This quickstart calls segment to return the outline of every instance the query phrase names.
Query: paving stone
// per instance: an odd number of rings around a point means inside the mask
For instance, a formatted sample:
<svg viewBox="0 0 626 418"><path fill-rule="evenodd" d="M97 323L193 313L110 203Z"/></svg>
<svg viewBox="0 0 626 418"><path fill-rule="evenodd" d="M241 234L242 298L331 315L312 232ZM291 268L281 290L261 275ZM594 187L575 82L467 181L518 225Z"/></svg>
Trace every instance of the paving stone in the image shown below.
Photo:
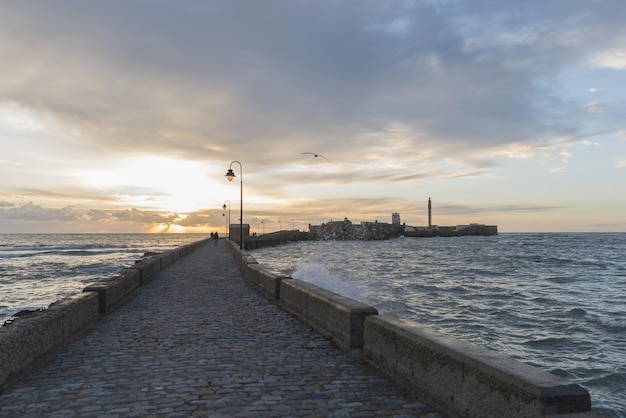
<svg viewBox="0 0 626 418"><path fill-rule="evenodd" d="M0 417L39 417L43 416L110 417L148 416L171 417L207 416L216 417L417 417L440 418L440 414L409 396L355 356L347 355L325 338L246 286L225 243L220 241L218 246L206 245L162 271L123 306L103 316L94 329L60 349L54 359L36 368L20 381L0 395Z"/></svg>

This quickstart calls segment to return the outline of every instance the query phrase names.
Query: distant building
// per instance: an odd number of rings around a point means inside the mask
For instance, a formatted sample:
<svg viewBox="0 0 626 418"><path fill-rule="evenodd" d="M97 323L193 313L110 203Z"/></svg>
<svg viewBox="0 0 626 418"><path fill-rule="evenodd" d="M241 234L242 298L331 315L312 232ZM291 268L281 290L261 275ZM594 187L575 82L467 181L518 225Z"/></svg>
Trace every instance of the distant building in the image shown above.
<svg viewBox="0 0 626 418"><path fill-rule="evenodd" d="M353 224L347 217L342 221L333 221L319 225L309 227L314 239L327 240L377 240L388 239L400 236L403 228L401 225L394 225L377 221L369 222L364 221L359 224Z"/></svg>
<svg viewBox="0 0 626 418"><path fill-rule="evenodd" d="M395 238L400 236L411 237L446 237L472 235L490 236L498 234L498 229L496 225L488 225L473 223L465 225L449 226L432 225L432 203L429 197L428 202L428 226L411 226L401 223L400 214L396 212L392 213L391 223L363 221L359 224L353 224L347 217L342 221L332 221L318 225L309 225L311 239L324 240L381 240Z"/></svg>
<svg viewBox="0 0 626 418"><path fill-rule="evenodd" d="M232 241L239 243L240 233L240 224L230 224L229 227L229 239ZM250 235L250 225L248 224L243 224L243 237L244 243Z"/></svg>

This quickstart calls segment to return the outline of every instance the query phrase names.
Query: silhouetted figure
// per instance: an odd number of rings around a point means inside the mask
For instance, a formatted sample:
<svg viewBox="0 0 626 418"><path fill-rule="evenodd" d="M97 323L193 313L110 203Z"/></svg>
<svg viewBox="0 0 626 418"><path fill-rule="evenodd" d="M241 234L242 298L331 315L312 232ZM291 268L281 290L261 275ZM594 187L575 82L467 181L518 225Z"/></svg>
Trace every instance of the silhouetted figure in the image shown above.
<svg viewBox="0 0 626 418"><path fill-rule="evenodd" d="M215 244L217 247L218 239L219 239L219 235L217 231L213 233L214 246Z"/></svg>

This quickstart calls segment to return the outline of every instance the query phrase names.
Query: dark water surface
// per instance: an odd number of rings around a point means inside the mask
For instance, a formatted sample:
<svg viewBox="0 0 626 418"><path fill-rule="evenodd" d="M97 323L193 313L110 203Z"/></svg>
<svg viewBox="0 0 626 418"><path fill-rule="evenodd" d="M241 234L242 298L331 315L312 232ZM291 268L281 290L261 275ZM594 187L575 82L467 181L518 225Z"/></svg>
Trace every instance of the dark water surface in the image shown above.
<svg viewBox="0 0 626 418"><path fill-rule="evenodd" d="M322 241L302 242L251 251L253 257L266 266L374 306L383 314L395 314L417 321L441 332L494 350L576 382L590 391L594 409L615 417L626 417L626 233L612 234L502 234L493 237L403 238L387 241Z"/></svg>
<svg viewBox="0 0 626 418"><path fill-rule="evenodd" d="M45 308L50 304L69 295L79 292L86 286L103 277L107 277L118 272L124 267L131 266L148 251L163 251L206 238L204 234L0 234L0 325L18 311L26 309L31 310Z"/></svg>

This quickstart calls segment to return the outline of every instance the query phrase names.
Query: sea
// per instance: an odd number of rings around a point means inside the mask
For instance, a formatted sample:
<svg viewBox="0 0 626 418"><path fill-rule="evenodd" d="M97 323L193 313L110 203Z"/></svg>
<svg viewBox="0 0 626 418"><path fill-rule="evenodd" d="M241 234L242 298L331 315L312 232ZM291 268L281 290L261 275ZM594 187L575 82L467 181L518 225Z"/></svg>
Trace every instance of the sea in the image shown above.
<svg viewBox="0 0 626 418"><path fill-rule="evenodd" d="M586 388L591 394L593 409L610 417L626 418L626 233L547 233L521 234L504 233L490 237L400 238L384 241L304 241L250 251L257 261L269 268L374 306L382 314L394 314L416 321L442 333L477 344L563 377ZM21 310L43 309L53 302L80 291L89 284L135 264L147 252L160 252L206 238L204 234L0 234L0 325Z"/></svg>
<svg viewBox="0 0 626 418"><path fill-rule="evenodd" d="M81 291L90 284L119 272L125 267L131 267L148 252L161 252L206 238L206 234L0 234L0 326L20 311L44 309L54 302Z"/></svg>
<svg viewBox="0 0 626 418"><path fill-rule="evenodd" d="M401 238L385 241L307 241L250 251L251 255L262 265L297 279L301 279L373 306L382 314L392 314L413 320L441 333L485 347L565 378L590 391L593 409L610 417L626 417L626 233L517 233L486 237L478 236L438 238Z"/></svg>

